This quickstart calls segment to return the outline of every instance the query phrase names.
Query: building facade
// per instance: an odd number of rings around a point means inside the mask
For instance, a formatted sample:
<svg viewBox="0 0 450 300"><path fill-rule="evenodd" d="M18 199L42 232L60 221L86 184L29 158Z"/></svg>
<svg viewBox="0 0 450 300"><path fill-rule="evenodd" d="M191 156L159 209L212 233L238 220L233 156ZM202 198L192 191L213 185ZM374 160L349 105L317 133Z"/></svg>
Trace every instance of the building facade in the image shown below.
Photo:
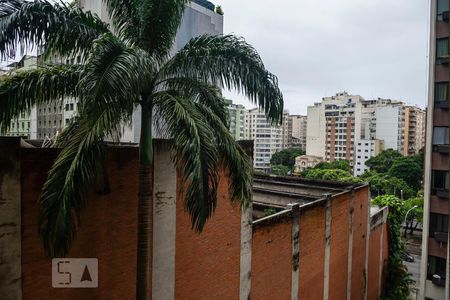
<svg viewBox="0 0 450 300"><path fill-rule="evenodd" d="M371 141L378 140L383 141L383 149L393 149L405 155L417 154L422 147L425 134L424 127L425 112L417 107L406 106L402 101L381 98L370 100L366 100L358 95L349 95L346 91L331 97L324 97L321 102L308 107L306 147L306 154L323 157L327 161L331 161L344 159L349 161L351 166L363 162L363 158L358 159L355 155L357 141ZM355 173L363 172L363 168L359 168L354 169ZM375 148L368 152L375 154Z"/></svg>
<svg viewBox="0 0 450 300"><path fill-rule="evenodd" d="M426 125L424 190L424 208L420 290L420 299L449 299L449 249L448 245L449 219L449 101L448 87L449 83L449 53L448 49L449 37L449 0L432 0L430 12L429 82L428 105Z"/></svg>
<svg viewBox="0 0 450 300"><path fill-rule="evenodd" d="M307 155L303 155L295 158L295 160L294 173L297 175L309 168L313 168L314 167L319 163L323 161L322 157Z"/></svg>
<svg viewBox="0 0 450 300"><path fill-rule="evenodd" d="M245 107L242 105L237 104L233 104L231 100L227 100L227 105L229 116L228 114L229 118L228 123L230 132L232 135L236 140L240 140L244 139L244 129Z"/></svg>
<svg viewBox="0 0 450 300"><path fill-rule="evenodd" d="M289 143L289 147L303 149L301 150L306 151L307 124L307 116L297 115L290 115L289 118L290 126Z"/></svg>
<svg viewBox="0 0 450 300"><path fill-rule="evenodd" d="M244 125L244 139L254 141L254 169L258 171L265 172L270 171L270 160L273 154L279 151L283 150L283 140L284 142L283 126L273 126L270 121L268 121L264 112L257 108L245 110Z"/></svg>
<svg viewBox="0 0 450 300"><path fill-rule="evenodd" d="M355 145L356 153L355 160L354 173L353 171L354 176L358 176L362 175L365 171L369 169L366 165L366 161L373 157L377 155L384 150L384 141L380 140L358 140Z"/></svg>

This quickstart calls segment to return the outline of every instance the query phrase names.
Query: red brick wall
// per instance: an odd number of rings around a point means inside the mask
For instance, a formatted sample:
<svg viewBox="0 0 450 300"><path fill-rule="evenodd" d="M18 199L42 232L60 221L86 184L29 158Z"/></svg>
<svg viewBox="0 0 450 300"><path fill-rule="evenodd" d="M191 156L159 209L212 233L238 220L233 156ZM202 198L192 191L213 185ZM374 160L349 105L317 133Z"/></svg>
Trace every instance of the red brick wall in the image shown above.
<svg viewBox="0 0 450 300"><path fill-rule="evenodd" d="M349 223L349 208L351 193L347 193L342 196L340 196L332 200L331 209L332 214L331 229L330 265L329 295L330 299L345 299L347 291L347 280L348 258Z"/></svg>
<svg viewBox="0 0 450 300"><path fill-rule="evenodd" d="M228 195L228 180L223 179L224 175L222 173L218 193L219 197L216 211L212 219L207 222L203 232L199 235L191 230L190 218L184 209L183 196L178 193L177 198L176 250L175 269L175 299L239 299L240 265L240 211L239 206L231 206Z"/></svg>
<svg viewBox="0 0 450 300"><path fill-rule="evenodd" d="M136 240L137 166L137 149L129 148L122 148L110 150L107 164L111 190L111 194L104 196L98 196L92 192L88 205L81 217L81 225L68 257L97 257L99 261L99 289L54 289L51 285L51 260L46 257L37 234L38 207L37 202L40 191L56 153L50 149L21 149L22 197L22 284L23 299L130 299L134 297L135 291Z"/></svg>
<svg viewBox="0 0 450 300"><path fill-rule="evenodd" d="M322 299L323 297L324 260L325 252L325 208L322 206L318 206L301 212L300 223L300 257L299 264L300 268L299 277L299 299Z"/></svg>
<svg viewBox="0 0 450 300"><path fill-rule="evenodd" d="M383 263L381 271L383 276L381 285L381 291L385 290L384 289L385 283L385 278L387 270L388 259L389 255L389 239L388 226L385 222L382 227L384 232L383 235L383 250L382 248L383 254Z"/></svg>
<svg viewBox="0 0 450 300"><path fill-rule="evenodd" d="M353 245L352 254L353 258L352 263L352 299L361 299L362 295L364 295L365 285L364 275L365 275L366 240L368 221L368 188L363 188L355 191L355 200L353 226Z"/></svg>
<svg viewBox="0 0 450 300"><path fill-rule="evenodd" d="M260 300L267 299L291 299L291 293L292 255L292 219L288 217L284 219L266 226L257 227L253 227L252 255L252 266L251 299L256 299Z"/></svg>
<svg viewBox="0 0 450 300"><path fill-rule="evenodd" d="M368 281L368 300L378 300L378 294L380 267L379 269L380 263L380 244L381 234L383 230L383 226L379 226L371 232L369 244L369 258Z"/></svg>

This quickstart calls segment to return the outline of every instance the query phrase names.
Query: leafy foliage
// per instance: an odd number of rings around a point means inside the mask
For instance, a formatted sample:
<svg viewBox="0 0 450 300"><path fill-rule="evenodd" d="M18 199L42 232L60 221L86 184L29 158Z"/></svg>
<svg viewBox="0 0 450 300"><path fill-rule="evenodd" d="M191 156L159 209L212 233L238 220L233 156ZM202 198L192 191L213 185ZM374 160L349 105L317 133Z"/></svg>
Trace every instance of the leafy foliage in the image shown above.
<svg viewBox="0 0 450 300"><path fill-rule="evenodd" d="M271 169L271 173L277 175L289 175L289 171L290 172L293 170L289 167L281 164L276 164L278 165L272 165Z"/></svg>
<svg viewBox="0 0 450 300"><path fill-rule="evenodd" d="M103 161L106 137L116 139L120 136L120 124L130 121L133 112L139 105L142 110L142 121L140 151L140 164L147 166L152 165L152 116L160 133L173 138L172 157L185 183L184 194L186 210L192 215L192 226L198 231L202 230L208 218L212 216L217 203L218 171L224 165L230 178L229 192L232 199L247 207L251 200L251 164L246 154L231 136L226 125L226 109L220 92L221 88L234 89L243 94L265 111L269 119L276 124L281 122L283 111L283 97L276 77L266 69L257 51L242 38L230 35L220 36L203 35L192 40L170 59L169 55L187 0L104 0L112 23L112 28L100 20L98 16L83 11L74 4L44 0L0 0L0 58L10 57L15 54L17 45L24 49L34 45L43 49L47 57L64 57L69 64L60 66L43 63L37 69L13 74L0 80L0 123L5 124L34 105L76 96L79 103L79 116L62 133L57 142L61 150L49 174L40 198L40 233L45 248L50 256L63 256L67 254L75 234L82 209L87 205L85 193L97 176L98 164Z"/></svg>
<svg viewBox="0 0 450 300"><path fill-rule="evenodd" d="M389 257L386 284L384 295L380 298L385 300L410 299L410 286L412 282L411 276L408 272L407 268L403 265L404 244L401 238L401 225L404 219L405 213L405 203L395 196L389 195L379 196L372 200L372 203L381 207L388 206L389 208L388 220L389 248Z"/></svg>
<svg viewBox="0 0 450 300"><path fill-rule="evenodd" d="M403 180L389 175L371 171L367 171L360 177L362 180L370 183L371 195L377 196L389 194L401 197L403 192L403 198L407 199L411 197L414 197L415 193L413 189L407 185L405 181Z"/></svg>
<svg viewBox="0 0 450 300"><path fill-rule="evenodd" d="M352 171L352 169L348 160L334 160L336 161L328 162L321 162L317 164L314 168L316 169L320 169L324 170L329 169L337 169L345 171L349 173L353 172Z"/></svg>
<svg viewBox="0 0 450 300"><path fill-rule="evenodd" d="M294 167L295 163L295 158L299 156L306 154L303 150L295 148L289 148L280 151L273 154L270 161L271 165L283 165L291 169Z"/></svg>
<svg viewBox="0 0 450 300"><path fill-rule="evenodd" d="M314 168L306 171L304 175L305 178L312 179L329 180L334 181L338 181L352 183L358 183L362 182L359 178L353 177L351 173L350 172L339 169L318 169Z"/></svg>
<svg viewBox="0 0 450 300"><path fill-rule="evenodd" d="M367 160L365 165L369 167L371 171L374 171L380 173L387 173L394 162L397 158L401 158L402 156L400 153L392 149L388 149L383 151L378 155L374 157L372 157L368 160Z"/></svg>
<svg viewBox="0 0 450 300"><path fill-rule="evenodd" d="M409 186L414 190L417 191L420 187L421 180L422 176L422 169L420 165L415 157L400 157L395 160L392 164L388 171L389 175L403 180Z"/></svg>

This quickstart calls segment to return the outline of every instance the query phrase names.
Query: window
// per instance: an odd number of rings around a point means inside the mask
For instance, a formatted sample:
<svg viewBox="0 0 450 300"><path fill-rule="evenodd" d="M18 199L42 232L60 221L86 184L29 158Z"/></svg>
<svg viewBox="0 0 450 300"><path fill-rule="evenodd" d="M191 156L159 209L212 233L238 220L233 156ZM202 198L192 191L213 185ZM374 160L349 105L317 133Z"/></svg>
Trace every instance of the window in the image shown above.
<svg viewBox="0 0 450 300"><path fill-rule="evenodd" d="M449 1L447 0L438 0L437 3L437 20L442 21L443 19L443 14L444 12L448 12L449 8Z"/></svg>
<svg viewBox="0 0 450 300"><path fill-rule="evenodd" d="M74 110L74 104L72 103L70 103L70 110Z"/></svg>
<svg viewBox="0 0 450 300"><path fill-rule="evenodd" d="M444 190L448 190L448 174L450 174L446 171L437 171L433 170L432 173L432 187L433 189Z"/></svg>
<svg viewBox="0 0 450 300"><path fill-rule="evenodd" d="M429 255L428 258L428 262L427 279L431 280L434 274L438 275L442 278L440 279L445 279L446 277L445 273L446 269L446 259Z"/></svg>
<svg viewBox="0 0 450 300"><path fill-rule="evenodd" d="M69 109L69 104L66 104L65 106L65 110L68 111Z"/></svg>
<svg viewBox="0 0 450 300"><path fill-rule="evenodd" d="M434 213L430 213L430 218L429 233L430 237L434 237L434 233L437 232L443 232L447 233L448 231L448 215Z"/></svg>
<svg viewBox="0 0 450 300"><path fill-rule="evenodd" d="M435 102L447 102L448 100L448 82L437 82L435 85Z"/></svg>
<svg viewBox="0 0 450 300"><path fill-rule="evenodd" d="M448 57L449 53L449 39L447 38L436 39L436 63L438 64L442 64L443 62L442 58L444 58Z"/></svg>
<svg viewBox="0 0 450 300"><path fill-rule="evenodd" d="M433 130L433 145L448 145L449 143L449 128L447 127L434 127Z"/></svg>

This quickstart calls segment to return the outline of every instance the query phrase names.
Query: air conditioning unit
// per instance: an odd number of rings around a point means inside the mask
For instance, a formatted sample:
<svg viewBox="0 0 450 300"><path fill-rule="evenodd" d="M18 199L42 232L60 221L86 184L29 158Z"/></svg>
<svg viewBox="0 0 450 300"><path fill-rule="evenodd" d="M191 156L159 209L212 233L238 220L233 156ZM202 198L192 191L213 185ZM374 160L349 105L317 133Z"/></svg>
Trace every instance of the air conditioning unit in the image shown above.
<svg viewBox="0 0 450 300"><path fill-rule="evenodd" d="M432 277L432 283L438 286L445 287L445 278L443 278L439 275L438 274L434 274Z"/></svg>
<svg viewBox="0 0 450 300"><path fill-rule="evenodd" d="M444 232L434 232L434 239L438 242L442 244L447 244L448 240L448 233Z"/></svg>

